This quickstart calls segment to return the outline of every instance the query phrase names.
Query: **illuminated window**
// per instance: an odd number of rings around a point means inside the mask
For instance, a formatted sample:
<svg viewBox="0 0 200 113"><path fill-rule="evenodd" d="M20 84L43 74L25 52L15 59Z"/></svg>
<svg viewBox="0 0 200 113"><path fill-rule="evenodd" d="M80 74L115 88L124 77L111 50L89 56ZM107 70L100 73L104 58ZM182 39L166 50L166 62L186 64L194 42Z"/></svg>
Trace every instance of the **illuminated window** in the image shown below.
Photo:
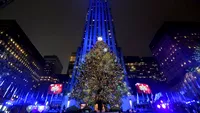
<svg viewBox="0 0 200 113"><path fill-rule="evenodd" d="M75 56L71 56L70 58L70 62L74 62L76 58Z"/></svg>

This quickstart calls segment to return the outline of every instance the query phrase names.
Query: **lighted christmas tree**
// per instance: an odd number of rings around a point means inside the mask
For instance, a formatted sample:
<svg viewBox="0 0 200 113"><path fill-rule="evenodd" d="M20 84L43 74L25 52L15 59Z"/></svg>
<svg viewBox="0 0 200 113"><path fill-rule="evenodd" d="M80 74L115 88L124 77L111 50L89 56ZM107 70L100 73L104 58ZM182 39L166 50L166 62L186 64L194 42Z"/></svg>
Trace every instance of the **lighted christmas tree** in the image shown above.
<svg viewBox="0 0 200 113"><path fill-rule="evenodd" d="M125 82L124 81L124 74L123 69L120 64L115 54L111 53L111 52L108 46L102 41L97 41L96 45L91 50L86 56L85 61L79 66L78 71L79 69L79 74L77 77L77 82L71 94L71 98L73 98L79 101L79 102L83 102L89 105L94 105L100 101L101 102L105 104L109 104L111 106L119 106L122 104L121 100L122 96L127 94L128 90L128 89Z"/></svg>

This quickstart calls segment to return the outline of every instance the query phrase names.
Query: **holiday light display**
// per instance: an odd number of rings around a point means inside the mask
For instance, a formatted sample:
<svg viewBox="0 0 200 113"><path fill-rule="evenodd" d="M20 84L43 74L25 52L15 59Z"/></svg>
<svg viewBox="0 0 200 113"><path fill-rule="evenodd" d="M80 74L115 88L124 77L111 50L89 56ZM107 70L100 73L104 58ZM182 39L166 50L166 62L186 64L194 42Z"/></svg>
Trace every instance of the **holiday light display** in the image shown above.
<svg viewBox="0 0 200 113"><path fill-rule="evenodd" d="M100 101L103 103L110 104L108 105L113 106L117 105L120 106L122 102L121 101L122 96L127 94L128 90L127 86L124 82L124 74L123 69L118 61L116 56L114 55L116 54L111 53L110 48L104 42L100 36L96 44L86 56L85 60L78 68L80 74L77 76L77 80L78 80L71 94L71 98L75 99L79 101L87 104L93 106L98 102Z"/></svg>
<svg viewBox="0 0 200 113"><path fill-rule="evenodd" d="M150 94L151 92L151 91L148 85L146 84L140 83L136 83L135 85L137 89L137 92L140 93Z"/></svg>
<svg viewBox="0 0 200 113"><path fill-rule="evenodd" d="M49 87L49 93L52 94L60 94L62 91L62 84L51 84Z"/></svg>

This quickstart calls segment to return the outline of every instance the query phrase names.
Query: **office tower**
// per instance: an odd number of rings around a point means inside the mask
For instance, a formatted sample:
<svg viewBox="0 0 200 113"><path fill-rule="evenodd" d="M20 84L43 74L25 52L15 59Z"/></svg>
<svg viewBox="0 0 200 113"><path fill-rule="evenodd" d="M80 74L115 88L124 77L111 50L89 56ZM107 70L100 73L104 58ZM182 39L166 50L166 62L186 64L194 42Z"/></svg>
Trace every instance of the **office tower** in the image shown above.
<svg viewBox="0 0 200 113"><path fill-rule="evenodd" d="M60 76L62 71L63 67L58 57L54 55L48 55L44 56L45 63L44 68L44 75L40 77L40 87L38 88L38 92L42 93L40 94L44 94L48 95L48 89L51 84L54 84L61 83L59 77L57 76Z"/></svg>
<svg viewBox="0 0 200 113"><path fill-rule="evenodd" d="M52 76L56 74L61 74L63 67L58 57L54 55L49 55L47 56L48 55L44 56L45 63L44 72L46 76Z"/></svg>
<svg viewBox="0 0 200 113"><path fill-rule="evenodd" d="M125 68L126 66L127 77L130 84L129 84L133 92L137 92L136 89L135 84L138 83L144 83L149 85L152 91L152 92L156 92L161 91L161 90L163 87L163 85L160 85L166 81L166 78L162 75L164 74L159 71L159 66L155 59L152 57L148 57L130 56L125 56L124 58Z"/></svg>
<svg viewBox="0 0 200 113"><path fill-rule="evenodd" d="M90 0L89 5L89 6L86 17L86 21L83 34L81 46L77 49L76 56L76 60L75 60L72 74L72 78L71 83L74 83L75 83L76 80L75 77L77 74L77 68L76 68L84 59L85 55L89 52L96 42L97 40L101 40L105 42L110 48L112 52L118 56L118 59L123 66L123 59L120 48L117 45L115 37L115 33L111 11L109 0ZM73 84L72 84L70 88L71 90L73 86Z"/></svg>
<svg viewBox="0 0 200 113"><path fill-rule="evenodd" d="M30 92L36 88L37 88L38 83L41 75L43 75L43 73L44 59L35 47L31 42L15 20L0 20L0 72L0 76L1 74L0 80L2 84L1 85L1 89L5 96L5 98L10 98L11 94L9 93L14 93L13 91L15 90L16 95L21 96L26 94L26 92ZM7 94L5 95L6 90L8 90Z"/></svg>
<svg viewBox="0 0 200 113"><path fill-rule="evenodd" d="M76 53L75 52L71 54L68 66L67 74L71 79L72 77L72 76L74 65L76 58Z"/></svg>
<svg viewBox="0 0 200 113"><path fill-rule="evenodd" d="M162 73L167 77L167 82L170 86L171 87L179 83L183 80L185 75L187 72L187 70L189 70L193 68L195 69L198 65L198 64L192 57L194 54L194 52L199 45L200 39L200 23L192 22L165 22L162 26L157 32L154 38L150 44L150 48L152 52L153 56L156 59L160 66L161 72Z"/></svg>

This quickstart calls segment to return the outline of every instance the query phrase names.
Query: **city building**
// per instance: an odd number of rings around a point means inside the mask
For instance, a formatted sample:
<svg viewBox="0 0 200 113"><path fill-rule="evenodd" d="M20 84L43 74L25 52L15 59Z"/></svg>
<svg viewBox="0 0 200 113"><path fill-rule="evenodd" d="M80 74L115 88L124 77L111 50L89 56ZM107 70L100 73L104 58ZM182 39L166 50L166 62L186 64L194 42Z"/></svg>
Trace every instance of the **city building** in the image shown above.
<svg viewBox="0 0 200 113"><path fill-rule="evenodd" d="M69 70L68 73L70 77L72 72L72 77L70 83L69 91L72 91L73 87L76 82L76 78L78 75L78 70L77 72L78 67L85 59L85 55L91 50L98 40L104 41L110 48L111 52L115 54L116 55L118 60L122 65L123 68L125 73L125 69L122 56L121 49L118 47L115 36L115 31L113 21L114 21L111 14L110 1L108 0L89 0L89 7L86 15L85 22L84 30L80 47L78 47L76 54L75 61L73 61L74 66L73 67L69 67L70 69ZM67 97L63 102L63 103L67 103L68 99ZM70 105L74 105L72 101ZM71 69L73 69L73 71L70 70Z"/></svg>
<svg viewBox="0 0 200 113"><path fill-rule="evenodd" d="M77 53L73 52L70 57L69 63L68 66L67 74L71 79L72 77L72 76L74 65L76 58L76 54Z"/></svg>
<svg viewBox="0 0 200 113"><path fill-rule="evenodd" d="M85 22L84 32L83 34L81 46L77 49L75 63L74 62L74 67L76 67L83 61L84 61L85 56L92 48L95 45L98 38L102 38L103 41L109 46L111 51L117 56L118 56L118 60L123 64L123 59L120 48L117 45L115 37L115 32L113 23L113 19L111 14L111 10L109 0L103 1L94 0L90 0L89 5L88 11L85 19L86 23ZM73 83L70 88L71 91L74 84L76 80L75 77L77 74L77 68L73 68L72 77L71 83Z"/></svg>
<svg viewBox="0 0 200 113"><path fill-rule="evenodd" d="M157 32L150 44L150 48L152 52L153 56L157 61L160 66L161 72L162 73L167 77L167 81L169 88L183 81L185 75L187 71L198 66L198 64L193 58L194 52L199 45L200 39L200 23L192 22L165 22L162 26Z"/></svg>
<svg viewBox="0 0 200 113"><path fill-rule="evenodd" d="M166 78L162 75L164 74L160 72L159 67L159 66L156 61L153 57L148 57L130 56L125 56L124 58L125 68L126 66L127 77L129 82L129 86L130 86L133 92L137 92L135 84L138 83L144 83L149 85L152 91L153 92L155 93L161 91L164 86L163 87L165 80L166 82ZM158 85L159 83L160 85ZM161 85L162 83L163 85Z"/></svg>
<svg viewBox="0 0 200 113"><path fill-rule="evenodd" d="M52 76L56 74L61 74L62 72L63 67L58 57L54 55L48 55L44 56L45 63L44 72L45 76Z"/></svg>
<svg viewBox="0 0 200 113"><path fill-rule="evenodd" d="M0 8L3 8L10 4L10 3L14 1L15 0L0 0Z"/></svg>
<svg viewBox="0 0 200 113"><path fill-rule="evenodd" d="M28 92L30 93L35 91L39 83L40 78L43 74L44 63L44 59L35 47L28 38L27 36L20 27L15 20L0 20L0 71L1 78L0 76L1 85L0 85L2 93L0 95L6 98L7 99L11 98L14 94L18 96L18 97L22 97Z"/></svg>
<svg viewBox="0 0 200 113"><path fill-rule="evenodd" d="M63 84L63 80L64 82L67 78L67 76L65 76L66 78L64 79L64 76L60 77L62 72L63 67L59 59L56 55L48 55L44 56L45 63L44 68L44 75L40 77L40 86L38 88L38 92L42 93L40 94L44 94L48 95L49 90L49 86L52 84Z"/></svg>

